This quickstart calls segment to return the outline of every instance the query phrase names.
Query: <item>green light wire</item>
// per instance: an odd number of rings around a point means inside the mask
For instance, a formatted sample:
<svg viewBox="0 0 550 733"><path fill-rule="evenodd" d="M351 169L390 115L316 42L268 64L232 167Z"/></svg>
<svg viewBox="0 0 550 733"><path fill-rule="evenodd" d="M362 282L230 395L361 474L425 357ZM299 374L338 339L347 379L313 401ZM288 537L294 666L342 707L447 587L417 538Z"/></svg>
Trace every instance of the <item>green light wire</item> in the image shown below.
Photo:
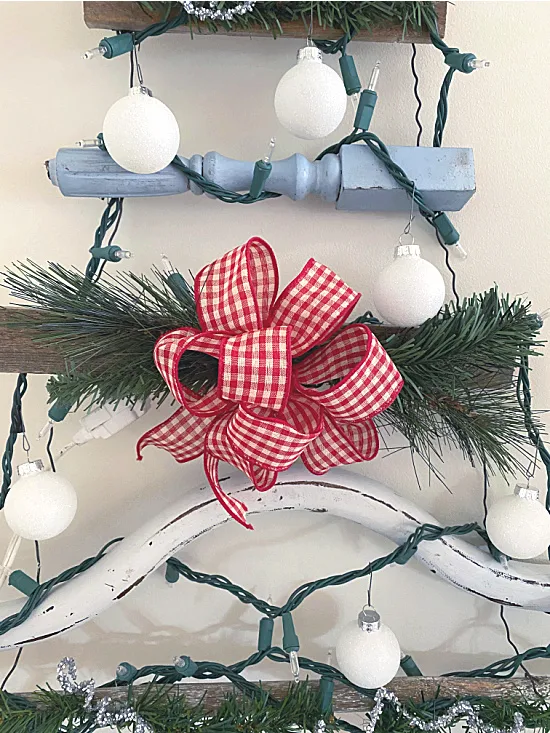
<svg viewBox="0 0 550 733"><path fill-rule="evenodd" d="M55 577L39 585L32 591L23 607L17 613L7 617L0 621L0 636L21 624L28 619L34 610L52 591L56 586L69 580L87 570L97 563L106 553L107 549L115 543L121 541L123 538L117 538L110 541L94 556L87 558L79 564L63 571Z"/></svg>
<svg viewBox="0 0 550 733"><path fill-rule="evenodd" d="M94 236L93 248L100 248L102 245L110 229L112 230L109 242L110 245L117 231L121 220L123 207L124 198L110 198L107 202ZM102 268L103 260L92 256L86 268L85 273L86 278L91 282L97 280L101 274Z"/></svg>
<svg viewBox="0 0 550 733"><path fill-rule="evenodd" d="M3 476L2 485L0 491L0 509L4 508L4 504L12 483L13 461L14 451L18 436L25 432L22 414L22 400L28 388L27 373L20 373L18 376L15 390L12 398L11 419L10 431L7 440L4 453L2 457L2 470Z"/></svg>

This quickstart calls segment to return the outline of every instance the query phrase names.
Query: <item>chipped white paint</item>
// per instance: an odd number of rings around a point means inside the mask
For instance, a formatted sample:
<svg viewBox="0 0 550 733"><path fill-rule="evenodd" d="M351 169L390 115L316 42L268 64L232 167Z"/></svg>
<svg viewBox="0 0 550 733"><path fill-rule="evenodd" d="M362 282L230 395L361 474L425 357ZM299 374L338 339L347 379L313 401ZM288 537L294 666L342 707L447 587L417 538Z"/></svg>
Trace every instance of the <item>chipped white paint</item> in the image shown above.
<svg viewBox="0 0 550 733"><path fill-rule="evenodd" d="M230 520L208 489L201 488L188 493L109 551L105 557L85 573L59 587L36 609L28 620L0 637L0 649L8 649L55 636L99 614L122 599L170 556L181 550L195 538ZM275 489L261 494L254 490L243 475L228 481L223 487L249 505L249 516L264 512L301 510L326 513L356 522L400 544L421 523L439 524L436 519L378 482L337 468L319 479L298 465L281 475ZM494 560L485 549L473 546L466 540L450 537L433 542L423 542L416 555L430 570L457 587L499 603L515 605L528 609L550 612L550 578L545 566L512 562L506 570ZM17 612L25 599L0 605L0 618Z"/></svg>

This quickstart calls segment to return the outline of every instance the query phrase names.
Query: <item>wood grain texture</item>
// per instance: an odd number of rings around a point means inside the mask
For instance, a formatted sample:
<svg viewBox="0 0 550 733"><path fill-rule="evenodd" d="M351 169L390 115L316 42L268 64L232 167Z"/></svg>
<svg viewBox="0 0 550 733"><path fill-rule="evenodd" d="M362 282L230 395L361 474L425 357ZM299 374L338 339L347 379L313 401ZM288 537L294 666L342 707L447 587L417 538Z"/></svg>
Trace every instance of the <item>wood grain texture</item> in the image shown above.
<svg viewBox="0 0 550 733"><path fill-rule="evenodd" d="M84 21L89 28L129 31L141 30L155 22L162 20L162 12L153 12L148 15L141 7L139 2L106 2L93 0L83 2ZM417 31L411 30L403 37L401 24L389 23L367 30L361 31L354 37L354 41L430 43L428 31ZM294 38L305 38L305 29L302 20L282 24L284 36ZM218 34L250 37L255 36L272 37L271 32L260 27L249 30L226 31L220 28ZM342 33L338 29L324 28L313 22L313 37L317 39L333 39ZM444 37L446 28L447 2L435 2L440 37ZM185 33L189 32L188 26L179 26L173 32ZM207 27L202 25L199 33L209 34Z"/></svg>
<svg viewBox="0 0 550 733"><path fill-rule="evenodd" d="M423 698L430 699L438 695L444 698L471 695L498 699L522 696L529 699L533 697L533 682L540 694L546 699L550 691L550 677L535 677L531 680L526 678L500 679L468 679L457 677L398 677L388 684L387 688L395 693L401 701L411 700L419 703ZM224 697L235 690L231 683L200 683L192 682L169 687L166 692L172 696L183 694L191 705L202 703L207 711L215 711L223 701ZM333 697L333 708L336 713L362 712L373 706L370 699L340 683L336 683ZM116 701L127 702L127 687L97 689L94 697L97 701L108 696ZM262 687L278 700L284 700L291 682L262 682ZM35 693L22 693L23 697L37 701ZM318 681L311 681L311 687L318 687Z"/></svg>
<svg viewBox="0 0 550 733"><path fill-rule="evenodd" d="M0 372L7 373L13 372L18 373L22 372L40 374L53 374L65 371L65 360L60 350L53 344L41 344L36 341L36 333L31 327L18 325L16 321L17 314L21 312L21 309L9 308L0 308ZM29 319L34 318L31 310L26 310Z"/></svg>
<svg viewBox="0 0 550 733"><path fill-rule="evenodd" d="M44 343L37 339L41 333L28 325L21 325L17 320L21 318L22 309L14 308L0 308L0 373L23 372L41 374L54 374L66 371L66 361L60 349L55 342ZM401 329L388 326L373 326L372 329L379 339L383 339ZM35 316L31 309L25 309L25 315L31 321ZM93 362L89 361L87 366L93 367Z"/></svg>
<svg viewBox="0 0 550 733"><path fill-rule="evenodd" d="M0 308L0 373L58 374L67 371L67 363L59 346L53 341L44 342L40 337L40 332L27 325L23 325L19 322L22 312L22 308ZM475 382L478 387L493 389L509 386L513 378L512 370L498 372L486 370L478 374ZM382 342L391 335L403 330L397 327L372 325L371 330ZM30 320L36 317L31 309L25 309L25 316ZM93 361L87 361L87 367L93 368Z"/></svg>

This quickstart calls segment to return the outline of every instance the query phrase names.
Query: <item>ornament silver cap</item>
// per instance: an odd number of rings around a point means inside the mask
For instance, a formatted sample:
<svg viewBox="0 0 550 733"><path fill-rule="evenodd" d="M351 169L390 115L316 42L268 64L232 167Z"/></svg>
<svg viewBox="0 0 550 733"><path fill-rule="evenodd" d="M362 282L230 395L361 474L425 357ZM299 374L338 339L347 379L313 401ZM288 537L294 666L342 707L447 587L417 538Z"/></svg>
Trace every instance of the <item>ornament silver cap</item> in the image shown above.
<svg viewBox="0 0 550 733"><path fill-rule="evenodd" d="M322 62L322 52L315 46L306 46L298 50L297 55L297 60L300 61L305 60Z"/></svg>
<svg viewBox="0 0 550 733"><path fill-rule="evenodd" d="M400 244L395 247L394 252L394 258L396 259L400 257L420 257L421 252L419 246L414 244Z"/></svg>
<svg viewBox="0 0 550 733"><path fill-rule="evenodd" d="M38 459L39 460L31 461L18 465L17 470L18 476L21 477L32 475L40 472L44 470L44 465L42 460Z"/></svg>
<svg viewBox="0 0 550 733"><path fill-rule="evenodd" d="M518 483L514 490L514 494L519 497L531 501L539 501L539 490L535 488L531 488L526 484L520 484Z"/></svg>
<svg viewBox="0 0 550 733"><path fill-rule="evenodd" d="M150 89L142 85L138 86L134 86L130 88L129 92L129 96L145 95L147 96L154 97Z"/></svg>
<svg viewBox="0 0 550 733"><path fill-rule="evenodd" d="M366 605L358 615L358 626L363 631L370 632L379 631L381 623L379 613L374 609Z"/></svg>

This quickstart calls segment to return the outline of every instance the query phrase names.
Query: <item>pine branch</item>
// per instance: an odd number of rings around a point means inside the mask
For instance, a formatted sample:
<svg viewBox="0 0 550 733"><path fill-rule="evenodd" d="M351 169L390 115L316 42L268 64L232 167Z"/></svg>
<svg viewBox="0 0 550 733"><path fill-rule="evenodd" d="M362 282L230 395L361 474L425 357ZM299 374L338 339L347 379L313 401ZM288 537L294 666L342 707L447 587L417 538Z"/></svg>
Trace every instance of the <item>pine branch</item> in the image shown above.
<svg viewBox="0 0 550 733"><path fill-rule="evenodd" d="M403 37L410 29L419 30L434 23L435 13L432 2L380 2L373 0L365 2L267 2L257 3L251 11L243 15L236 15L231 21L209 20L199 23L194 16L189 16L183 12L180 4L172 2L140 2L142 9L151 16L152 22L158 18L167 19L174 12L183 13L183 23L189 27L191 34L200 32L205 26L210 33L215 33L221 28L228 30L251 30L258 27L269 31L276 37L284 34L282 24L295 21L302 20L306 35L310 22L311 14L317 24L323 28L335 28L335 35L347 34L351 36L360 31L373 29L381 25L398 24L403 27Z"/></svg>
<svg viewBox="0 0 550 733"><path fill-rule="evenodd" d="M243 695L237 691L228 695L214 712L207 712L202 705L190 706L185 697L184 691L180 692L170 686L150 684L128 689L128 702L156 733L172 733L199 730L203 733L227 733L239 731L243 733L287 733L298 728L313 731L319 720L325 720L327 733L337 730L336 722L333 717L322 713L318 691L304 682L297 685L289 683L287 696L280 702L264 694L253 697ZM62 693L49 688L39 690L32 701L26 700L27 706L23 709L17 704L17 697L1 692L0 705L0 728L3 733L57 733L61 730L74 731L96 729L87 727L94 716L84 708L82 695Z"/></svg>
<svg viewBox="0 0 550 733"><path fill-rule="evenodd" d="M156 733L190 733L199 730L203 733L289 733L296 730L315 730L319 721L324 719L327 733L341 729L355 731L359 729L322 712L318 692L305 681L297 685L289 684L288 693L282 701L275 701L266 695L251 698L236 691L228 695L215 712L207 712L202 705L192 706L186 701L184 689L180 692L171 686L151 684L128 688L128 702ZM90 732L97 728L91 721L90 713L84 709L82 696L62 693L48 688L39 691L32 700L25 699L25 705L21 706L19 697L5 692L0 693L0 728L3 733L56 733L60 731ZM514 724L514 714L521 713L526 728L550 732L550 710L544 698L535 694L528 697L517 694L506 698L471 696L453 699L439 696L416 703L410 700L400 701L407 712L428 722L444 714L455 702L468 699L486 725L492 725L498 730L510 730ZM376 733L408 733L420 730L391 704L386 704L376 726ZM446 725L441 726L442 733L449 733L462 723L467 729L466 714L459 714ZM369 708L369 700L365 698L365 707Z"/></svg>
<svg viewBox="0 0 550 733"><path fill-rule="evenodd" d="M458 447L469 461L486 460L492 470L512 472L521 468L521 459L529 441L511 377L522 357L538 354L540 321L530 310L530 304L520 299L512 300L493 289L483 294L470 296L458 306L451 304L419 328L400 331L381 341L404 378L405 385L397 401L377 419L379 427L399 430L408 440L412 449L431 465L431 456L440 456L444 446ZM87 407L108 402L142 402L149 398L161 403L170 393L155 366L152 355L155 342L165 332L182 326L199 327L191 288L178 299L174 296L163 274L154 270L153 279L128 273L107 276L93 286L78 272L53 264L47 269L30 262L20 263L4 276L4 284L34 312L31 320L23 308L16 325L27 325L41 342L55 341L71 368L49 381L50 399ZM200 394L217 384L217 359L189 350L179 364L181 383Z"/></svg>

